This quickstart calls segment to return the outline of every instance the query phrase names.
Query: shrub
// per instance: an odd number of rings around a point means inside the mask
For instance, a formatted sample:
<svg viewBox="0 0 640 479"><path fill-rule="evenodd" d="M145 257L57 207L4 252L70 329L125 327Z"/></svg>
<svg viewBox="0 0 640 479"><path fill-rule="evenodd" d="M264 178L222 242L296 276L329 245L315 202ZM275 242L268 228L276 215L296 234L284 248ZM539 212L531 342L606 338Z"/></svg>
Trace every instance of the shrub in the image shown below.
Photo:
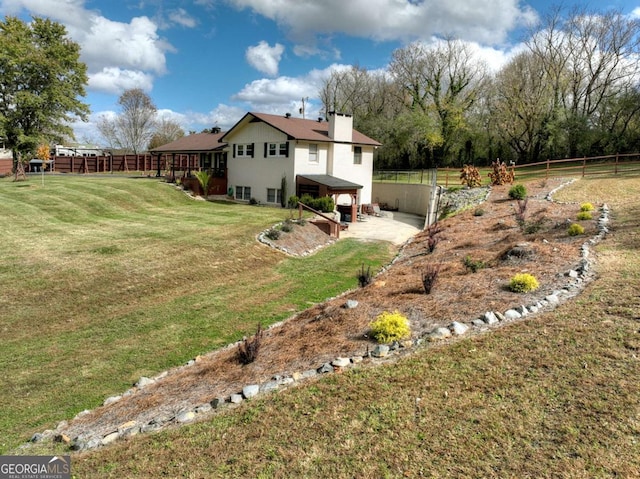
<svg viewBox="0 0 640 479"><path fill-rule="evenodd" d="M581 212L587 212L592 211L595 209L593 204L588 202L581 204L580 209Z"/></svg>
<svg viewBox="0 0 640 479"><path fill-rule="evenodd" d="M513 183L514 179L514 175L513 171L509 171L505 163L499 160L495 160L491 165L493 171L488 174L492 185L500 185L508 183Z"/></svg>
<svg viewBox="0 0 640 479"><path fill-rule="evenodd" d="M297 208L300 199L297 195L293 195L289 197L288 200L287 204L288 208L293 209Z"/></svg>
<svg viewBox="0 0 640 479"><path fill-rule="evenodd" d="M474 273L486 267L486 262L479 260L473 260L469 254L462 260L464 266L467 271Z"/></svg>
<svg viewBox="0 0 640 479"><path fill-rule="evenodd" d="M335 207L335 203L332 197L328 196L317 198L312 198L309 194L305 194L298 200L302 203L308 206L313 209L326 213L334 211Z"/></svg>
<svg viewBox="0 0 640 479"><path fill-rule="evenodd" d="M208 171L204 170L195 172L195 175L198 181L203 192L203 196L207 196L209 189L209 184L211 180L211 176Z"/></svg>
<svg viewBox="0 0 640 479"><path fill-rule="evenodd" d="M287 233L292 231L294 226L294 222L290 219L286 219L282 224L280 228L281 231L283 232L287 232Z"/></svg>
<svg viewBox="0 0 640 479"><path fill-rule="evenodd" d="M474 210L473 213L474 216L483 216L485 214L485 210L481 208L478 208Z"/></svg>
<svg viewBox="0 0 640 479"><path fill-rule="evenodd" d="M524 293L536 290L539 286L537 279L533 275L526 273L521 273L515 275L510 281L509 285L509 289L514 292L520 293Z"/></svg>
<svg viewBox="0 0 640 479"><path fill-rule="evenodd" d="M388 343L405 338L410 336L411 333L408 319L397 311L393 312L395 313L383 312L371 324L371 333L374 339L381 343Z"/></svg>
<svg viewBox="0 0 640 479"><path fill-rule="evenodd" d="M360 287L364 287L371 283L372 279L372 275L370 270L370 266L367 266L367 268L365 271L364 264L362 264L361 269L357 276Z"/></svg>
<svg viewBox="0 0 640 479"><path fill-rule="evenodd" d="M574 223L569 226L567 233L571 236L575 236L584 234L585 230L582 226L576 223Z"/></svg>
<svg viewBox="0 0 640 479"><path fill-rule="evenodd" d="M432 254L440 240L440 238L435 236L428 236L427 241L427 248L429 252L430 253Z"/></svg>
<svg viewBox="0 0 640 479"><path fill-rule="evenodd" d="M435 249L440 240L440 238L436 236L443 230L437 222L427 227L426 231L427 235L427 246L429 253L433 253Z"/></svg>
<svg viewBox="0 0 640 479"><path fill-rule="evenodd" d="M592 215L591 212L587 211L580 211L577 215L577 220L582 221L590 220L592 219Z"/></svg>
<svg viewBox="0 0 640 479"><path fill-rule="evenodd" d="M518 184L513 186L509 189L508 194L509 198L519 200L523 200L525 199L527 195L527 191L525 186L521 184Z"/></svg>
<svg viewBox="0 0 640 479"><path fill-rule="evenodd" d="M252 205L258 205L259 203L257 199L253 197L251 199L250 197L249 204Z"/></svg>
<svg viewBox="0 0 640 479"><path fill-rule="evenodd" d="M520 225L521 230L525 234L533 234L539 231L543 228L545 222L545 218L541 218L531 221L523 221Z"/></svg>
<svg viewBox="0 0 640 479"><path fill-rule="evenodd" d="M425 292L425 294L430 294L436 282L440 269L441 265L434 265L428 264L423 272L422 277L422 281Z"/></svg>
<svg viewBox="0 0 640 479"><path fill-rule="evenodd" d="M526 222L526 214L528 203L528 198L523 200L518 199L515 214L518 225L523 229Z"/></svg>
<svg viewBox="0 0 640 479"><path fill-rule="evenodd" d="M482 183L481 177L479 171L475 166L469 165L464 165L460 172L460 179L462 184L472 188L476 187L480 187Z"/></svg>
<svg viewBox="0 0 640 479"><path fill-rule="evenodd" d="M251 339L245 338L242 343L239 344L237 353L237 357L240 363L244 365L254 362L257 358L263 335L263 331L260 323L255 334Z"/></svg>
<svg viewBox="0 0 640 479"><path fill-rule="evenodd" d="M276 240L280 239L281 231L273 227L271 228L270 228L265 232L265 236L270 239L272 240Z"/></svg>

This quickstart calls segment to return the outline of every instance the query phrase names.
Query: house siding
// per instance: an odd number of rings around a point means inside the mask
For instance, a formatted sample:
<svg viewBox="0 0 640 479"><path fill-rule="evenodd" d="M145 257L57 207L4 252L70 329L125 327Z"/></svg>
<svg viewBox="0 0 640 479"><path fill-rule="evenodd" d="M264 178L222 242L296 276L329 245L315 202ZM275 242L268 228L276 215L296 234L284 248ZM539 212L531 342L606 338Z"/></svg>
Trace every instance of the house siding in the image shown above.
<svg viewBox="0 0 640 479"><path fill-rule="evenodd" d="M287 191L284 192L285 200L295 192L294 157L294 142L289 141L289 157L265 157L265 143L282 143L287 142L287 136L281 132L263 123L250 123L229 140L231 153L228 158L228 185L236 190L238 186L251 187L251 197L261 203L267 203L267 188L281 189L282 177L285 176L287 180ZM244 157L233 157L233 152L236 144L254 144L254 158Z"/></svg>
<svg viewBox="0 0 640 479"><path fill-rule="evenodd" d="M337 143L333 145L333 152L332 157L329 162L330 165L327 173L333 176L347 179L352 182L363 186L358 195L358 204L368 204L372 203L372 182L373 160L373 147L362 146L362 159L361 164L354 164L354 160L353 145ZM338 204L350 204L350 199L343 195L338 198Z"/></svg>
<svg viewBox="0 0 640 479"><path fill-rule="evenodd" d="M228 185L236 190L238 186L251 187L251 197L262 203L267 203L267 188L280 189L283 175L287 178L287 190L284 194L286 199L295 193L296 175L328 174L363 186L358 192L357 204L367 204L372 202L373 146L357 145L362 147L362 164L354 164L354 146L352 142L352 120L350 116L338 115L332 119L331 132L343 139L336 142L329 138L323 141L292 139L280 130L263 121L252 121L248 119L234 127L224 140L229 145L228 164ZM267 157L265 143L287 143L288 157ZM253 144L253 156L241 158L235 155L238 144ZM313 163L309 161L309 144L318 144L318 161ZM342 195L336 199L338 204L351 204L351 198L347 195Z"/></svg>

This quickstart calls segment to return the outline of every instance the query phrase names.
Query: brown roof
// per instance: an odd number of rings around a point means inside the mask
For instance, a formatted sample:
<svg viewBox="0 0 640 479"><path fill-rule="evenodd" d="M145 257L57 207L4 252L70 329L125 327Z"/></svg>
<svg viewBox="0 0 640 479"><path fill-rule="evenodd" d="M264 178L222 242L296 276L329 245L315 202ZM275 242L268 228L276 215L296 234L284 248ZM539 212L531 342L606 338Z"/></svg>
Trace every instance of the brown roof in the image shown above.
<svg viewBox="0 0 640 479"><path fill-rule="evenodd" d="M254 121L261 121L266 123L285 134L291 139L325 142L330 142L328 122L324 121L310 120L284 116L253 112L249 112L224 135L222 139L239 126ZM381 143L353 129L352 144L377 146L381 146Z"/></svg>
<svg viewBox="0 0 640 479"><path fill-rule="evenodd" d="M185 136L167 144L155 148L150 152L155 153L187 153L213 151L224 148L227 144L220 141L224 133L198 133Z"/></svg>

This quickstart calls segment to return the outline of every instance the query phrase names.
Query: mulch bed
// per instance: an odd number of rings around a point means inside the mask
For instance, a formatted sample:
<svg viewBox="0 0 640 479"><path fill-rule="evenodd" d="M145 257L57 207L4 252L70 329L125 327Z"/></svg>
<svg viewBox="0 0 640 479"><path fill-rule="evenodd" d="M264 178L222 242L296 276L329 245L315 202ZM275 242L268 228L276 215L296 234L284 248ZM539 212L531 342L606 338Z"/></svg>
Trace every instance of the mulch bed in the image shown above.
<svg viewBox="0 0 640 479"><path fill-rule="evenodd" d="M429 232L423 231L405 246L392 265L376 276L371 284L315 306L266 331L257 360L249 365L241 365L237 359L237 344L196 359L195 364L174 369L163 379L108 406L99 408L70 422L64 432L72 438L88 430L105 435L131 419L143 425L160 415L169 416L212 400L240 392L245 385L266 382L276 375L283 376L315 368L338 357L364 355L376 345L367 336L369 324L379 313L398 310L409 318L414 337L419 337L439 326L445 326L454 321L468 322L488 311L501 311L533 302L569 284L567 273L580 262L582 244L597 233L597 211L593 220L579 222L585 227L585 235L571 237L567 233L568 224L575 221L580 205L555 203L543 199L547 193L561 184L561 179L527 184L529 198L526 211L528 221L541 225L540 231L524 235L515 218L516 202L508 198L509 185L493 188L487 201L481 205L484 214L476 216L473 209L438 223L437 244L433 252L428 252ZM522 272L530 273L538 279L541 288L530 295L510 292L506 286L513 275ZM422 282L423 272L439 266L439 273L431 295L425 294ZM472 274L464 265L465 258L484 263L485 267ZM349 298L359 303L353 310L343 307ZM507 255L514 248L527 251L522 255ZM307 246L304 239L297 238L294 243Z"/></svg>

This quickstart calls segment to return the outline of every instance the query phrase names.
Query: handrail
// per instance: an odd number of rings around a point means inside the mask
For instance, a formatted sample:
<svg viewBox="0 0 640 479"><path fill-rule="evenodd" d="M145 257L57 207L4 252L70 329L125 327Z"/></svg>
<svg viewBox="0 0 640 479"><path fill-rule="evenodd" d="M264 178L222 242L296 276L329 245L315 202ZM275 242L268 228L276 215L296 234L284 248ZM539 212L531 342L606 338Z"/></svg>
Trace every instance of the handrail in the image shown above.
<svg viewBox="0 0 640 479"><path fill-rule="evenodd" d="M299 218L297 219L302 219L302 214L303 210L307 210L327 220L330 224L331 236L339 237L340 228L341 224L333 218L327 216L321 212L314 209L305 204L298 202Z"/></svg>

